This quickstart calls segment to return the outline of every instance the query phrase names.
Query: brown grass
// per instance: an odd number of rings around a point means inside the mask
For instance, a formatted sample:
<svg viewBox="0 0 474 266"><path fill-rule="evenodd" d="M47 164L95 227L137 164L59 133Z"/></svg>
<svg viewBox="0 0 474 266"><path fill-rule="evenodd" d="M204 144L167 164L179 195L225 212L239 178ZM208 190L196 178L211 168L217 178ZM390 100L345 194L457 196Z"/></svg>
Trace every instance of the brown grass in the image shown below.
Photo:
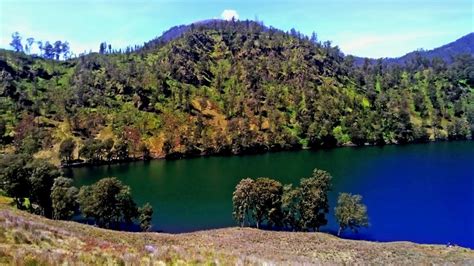
<svg viewBox="0 0 474 266"><path fill-rule="evenodd" d="M0 264L29 265L57 265L61 264L76 265L128 265L193 264L237 264L241 265L254 264L373 264L474 264L474 251L466 248L435 245L421 245L408 242L380 243L364 241L345 240L323 233L305 233L273 232L247 228L229 228L174 235L159 233L134 233L110 231L72 222L50 220L15 209L9 205L7 200L0 200Z"/></svg>

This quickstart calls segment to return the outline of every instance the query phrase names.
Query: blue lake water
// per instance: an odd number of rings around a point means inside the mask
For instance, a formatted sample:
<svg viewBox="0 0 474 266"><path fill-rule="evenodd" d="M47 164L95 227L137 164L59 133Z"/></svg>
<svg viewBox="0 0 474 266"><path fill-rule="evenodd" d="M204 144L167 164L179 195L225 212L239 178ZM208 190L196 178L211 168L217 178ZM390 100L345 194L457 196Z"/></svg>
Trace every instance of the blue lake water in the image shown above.
<svg viewBox="0 0 474 266"><path fill-rule="evenodd" d="M474 141L460 141L394 146L352 148L351 147L314 151L309 150L271 153L243 156L197 158L173 161L157 160L149 162L138 162L108 166L76 168L68 171L68 175L74 178L77 186L93 183L102 177L115 176L131 187L135 199L139 205L149 201L153 206L155 211L153 221L154 229L166 232L186 232L204 229L237 226L232 217L232 193L236 185L242 178L265 176L274 178L284 183L298 184L300 178L310 176L312 171L316 167L330 172L333 176L333 190L330 194L331 210L329 214L329 224L321 230L333 233L338 229L332 214L338 192L348 192L361 194L367 207L371 225L357 234L345 233L343 237L382 241L406 240L421 243L454 244L474 248Z"/></svg>

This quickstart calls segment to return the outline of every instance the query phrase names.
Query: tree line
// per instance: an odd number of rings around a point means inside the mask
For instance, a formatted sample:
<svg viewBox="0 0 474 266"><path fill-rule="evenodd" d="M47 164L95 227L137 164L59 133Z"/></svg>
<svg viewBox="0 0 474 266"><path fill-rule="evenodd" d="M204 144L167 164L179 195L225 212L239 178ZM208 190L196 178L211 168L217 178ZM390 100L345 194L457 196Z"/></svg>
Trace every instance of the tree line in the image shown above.
<svg viewBox="0 0 474 266"><path fill-rule="evenodd" d="M149 151L146 146L129 139L121 139L115 142L112 138L108 138L102 141L97 139L89 139L84 142L83 146L79 149L77 158L73 155L76 148L76 140L69 138L61 142L59 149L59 158L61 159L62 165L67 166L74 162L84 162L90 164L95 164L127 161L131 159L139 158L145 160L150 158Z"/></svg>
<svg viewBox="0 0 474 266"><path fill-rule="evenodd" d="M12 39L10 45L15 52L24 52L28 54L31 54L34 48L35 43L40 52L40 56L46 59L51 59L58 60L61 58L66 60L74 56L70 50L70 46L68 42L64 41L58 40L54 42L37 40L36 42L33 37L28 37L23 45L21 36L18 32L12 33Z"/></svg>
<svg viewBox="0 0 474 266"><path fill-rule="evenodd" d="M320 231L321 227L327 224L326 216L329 212L328 193L331 189L331 182L332 176L327 172L316 168L310 178L301 178L299 186L294 187L290 184L284 186L279 182L270 178L262 177L254 179L248 178L242 179L236 186L233 196L233 216L240 226L253 225L260 227L285 229L295 231ZM367 208L362 202L362 196L340 192L335 210L335 216L339 226L338 235L347 228L357 232L358 228L369 226Z"/></svg>
<svg viewBox="0 0 474 266"><path fill-rule="evenodd" d="M92 221L100 227L115 229L119 229L127 225L138 223L143 231L149 231L152 225L153 207L148 203L139 208L133 200L130 188L114 177L104 178L89 186L84 186L79 189L73 186L73 180L63 176L59 168L43 159L34 159L25 154L1 155L0 162L0 190L4 191L6 195L12 198L17 208L50 218L60 220L70 220L75 216L81 216Z"/></svg>
<svg viewBox="0 0 474 266"><path fill-rule="evenodd" d="M61 59L66 60L76 58L76 55L70 50L70 46L69 42L65 41L58 40L54 42L46 41L36 40L32 37L28 37L24 42L22 37L19 32L14 32L11 36L11 41L9 44L12 49L16 52L23 52L32 55L36 55L33 51L36 47L40 52L39 56L40 56L46 59L60 60ZM143 47L139 45L129 46L123 49L113 49L111 44L109 44L106 42L101 42L99 46L99 54L118 54L123 53L127 54L138 51ZM84 56L93 52L90 50L89 52L85 51L79 54L79 56Z"/></svg>

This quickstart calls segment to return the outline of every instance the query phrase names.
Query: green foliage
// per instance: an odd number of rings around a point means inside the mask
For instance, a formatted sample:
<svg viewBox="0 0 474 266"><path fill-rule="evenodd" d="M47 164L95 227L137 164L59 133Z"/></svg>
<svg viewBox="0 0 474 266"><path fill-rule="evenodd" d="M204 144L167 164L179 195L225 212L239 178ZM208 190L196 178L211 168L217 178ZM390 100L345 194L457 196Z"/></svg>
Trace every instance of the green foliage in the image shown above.
<svg viewBox="0 0 474 266"><path fill-rule="evenodd" d="M234 218L238 221L241 226L244 226L246 220L255 222L258 229L265 220L268 226L281 225L281 199L283 192L283 188L280 182L271 179L262 177L255 180L249 179L251 178L242 179L237 186L233 194Z"/></svg>
<svg viewBox="0 0 474 266"><path fill-rule="evenodd" d="M319 228L327 224L326 214L329 212L328 193L331 188L331 181L332 177L328 172L318 169L314 169L312 177L300 179L300 198L299 207L301 219L301 225L304 231L311 229L319 231Z"/></svg>
<svg viewBox="0 0 474 266"><path fill-rule="evenodd" d="M290 229L298 232L301 228L300 202L301 201L300 192L299 188L294 188L291 184L283 186L282 204L281 208L282 208L283 221L281 222Z"/></svg>
<svg viewBox="0 0 474 266"><path fill-rule="evenodd" d="M6 132L6 122L2 119L0 119L0 144L3 143L3 139Z"/></svg>
<svg viewBox="0 0 474 266"><path fill-rule="evenodd" d="M100 160L101 158L102 143L100 140L94 139L88 139L84 144L82 148L79 151L79 156L85 159L86 161L91 162L96 162Z"/></svg>
<svg viewBox="0 0 474 266"><path fill-rule="evenodd" d="M79 190L73 186L73 182L71 179L63 177L59 177L54 180L54 183L51 191L51 195L53 215L52 218L60 220L67 220L71 219L78 209L78 205L77 198Z"/></svg>
<svg viewBox="0 0 474 266"><path fill-rule="evenodd" d="M312 177L301 179L300 186L295 188L291 185L282 186L280 182L274 180L269 178L258 178L254 180L250 178L242 179L237 185L233 194L233 205L234 209L233 214L236 221L243 227L247 221L248 224L254 223L258 229L264 221L269 228L276 227L290 229L296 231L303 230L307 231L311 229L315 231L327 224L326 215L329 211L328 192L331 188L331 175L324 170L314 169Z"/></svg>
<svg viewBox="0 0 474 266"><path fill-rule="evenodd" d="M150 231L150 230L152 226L153 209L151 205L148 203L147 203L141 207L138 211L139 213L139 217L138 217L141 230L145 232Z"/></svg>
<svg viewBox="0 0 474 266"><path fill-rule="evenodd" d="M114 177L109 177L102 179L90 186L82 186L79 192L78 199L82 213L86 217L93 218L96 223L101 227L111 228L120 224L118 223L131 223L133 219L138 217L138 210L135 203L132 198L130 188L122 184L119 180Z"/></svg>
<svg viewBox="0 0 474 266"><path fill-rule="evenodd" d="M67 138L60 144L59 151L60 158L67 164L73 159L73 153L76 146L76 145L75 141L71 138Z"/></svg>
<svg viewBox="0 0 474 266"><path fill-rule="evenodd" d="M341 145L348 143L351 139L349 135L343 132L343 130L341 126L338 126L333 129L333 134L336 139L338 144Z"/></svg>
<svg viewBox="0 0 474 266"><path fill-rule="evenodd" d="M6 192L6 194L14 199L14 201L19 209L27 209L41 215L48 217L52 217L52 211L51 190L53 186L54 179L60 176L61 172L58 168L47 161L42 159L32 159L30 156L22 154L14 154L12 155L3 155L0 159L0 189Z"/></svg>
<svg viewBox="0 0 474 266"><path fill-rule="evenodd" d="M357 229L361 227L365 227L369 226L367 211L367 207L362 203L362 196L358 195L354 195L347 193L340 193L338 199L337 205L335 208L335 215L340 227L338 231L338 235L340 235L342 231L348 228L357 233Z"/></svg>
<svg viewBox="0 0 474 266"><path fill-rule="evenodd" d="M13 198L16 204L19 209L24 209L24 199L29 196L29 191L30 187L29 180L29 173L27 169L26 170L26 165L30 157L26 155L20 154L15 154L13 155L2 155L0 159L0 187L8 196Z"/></svg>
<svg viewBox="0 0 474 266"><path fill-rule="evenodd" d="M233 215L235 220L239 223L242 228L245 224L246 219L250 216L250 213L254 205L255 200L257 195L256 194L254 180L250 178L245 178L240 181L236 186L235 190L234 190L232 199L233 203Z"/></svg>
<svg viewBox="0 0 474 266"><path fill-rule="evenodd" d="M283 193L283 188L280 182L273 180L269 178L262 177L256 179L254 184L255 194L257 196L255 199L252 212L252 216L258 229L260 225L265 219L270 227L274 225L281 225L281 216L280 212L281 206L281 197Z"/></svg>
<svg viewBox="0 0 474 266"><path fill-rule="evenodd" d="M104 53L86 55L63 62L31 57L21 53L0 50L0 63L5 66L0 70L1 120L5 123L4 142L15 146L17 152L33 153L47 149L69 137L79 140L76 144L82 151L80 156L88 162L110 161L141 157L177 157L224 153L244 153L281 149L331 147L351 142L357 145L402 143L442 139L464 139L472 137L474 126L472 115L473 106L472 55L459 55L449 63L438 59L414 58L403 65L367 61L362 65L354 64L354 58L344 56L337 47L311 40L295 32L287 33L252 22L222 22L203 23L169 42L149 43L142 49L130 49L125 53L111 53L105 42L101 47ZM102 139L101 130L109 127L113 133L112 141L116 145L102 147L95 139ZM56 137L64 125L65 137Z"/></svg>
<svg viewBox="0 0 474 266"><path fill-rule="evenodd" d="M55 179L61 175L61 173L58 168L47 161L41 159L37 159L30 162L26 165L26 170L29 174L29 184L30 188L29 195L29 199L32 205L35 206L35 212L50 218L52 217L52 213L51 190L53 186Z"/></svg>

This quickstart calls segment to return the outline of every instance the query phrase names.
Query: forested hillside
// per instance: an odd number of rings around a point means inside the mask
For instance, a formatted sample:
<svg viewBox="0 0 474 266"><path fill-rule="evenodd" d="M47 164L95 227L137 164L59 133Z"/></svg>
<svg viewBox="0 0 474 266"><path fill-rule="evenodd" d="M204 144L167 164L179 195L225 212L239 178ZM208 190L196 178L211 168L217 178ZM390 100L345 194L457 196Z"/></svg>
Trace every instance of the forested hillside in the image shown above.
<svg viewBox="0 0 474 266"><path fill-rule="evenodd" d="M107 161L146 157L177 157L214 154L234 154L282 149L330 147L340 145L388 144L435 140L472 138L474 130L474 60L472 54L459 55L449 64L438 58L428 59L417 55L403 66L387 64L381 61L355 66L353 57L345 56L328 42L320 43L314 38L308 38L296 32L287 33L249 21L210 21L190 26L178 34L161 41L151 42L139 49L122 53L94 53L63 61L39 58L16 52L0 50L0 132L3 150L9 152L35 153L36 156L66 162L79 158L89 162Z"/></svg>
<svg viewBox="0 0 474 266"><path fill-rule="evenodd" d="M470 33L462 37L455 41L437 48L430 50L425 50L415 51L407 54L399 58L392 58L386 59L391 62L405 63L411 60L416 57L418 53L425 57L429 59L440 58L446 61L451 62L453 58L457 55L461 53L474 54L474 33Z"/></svg>

